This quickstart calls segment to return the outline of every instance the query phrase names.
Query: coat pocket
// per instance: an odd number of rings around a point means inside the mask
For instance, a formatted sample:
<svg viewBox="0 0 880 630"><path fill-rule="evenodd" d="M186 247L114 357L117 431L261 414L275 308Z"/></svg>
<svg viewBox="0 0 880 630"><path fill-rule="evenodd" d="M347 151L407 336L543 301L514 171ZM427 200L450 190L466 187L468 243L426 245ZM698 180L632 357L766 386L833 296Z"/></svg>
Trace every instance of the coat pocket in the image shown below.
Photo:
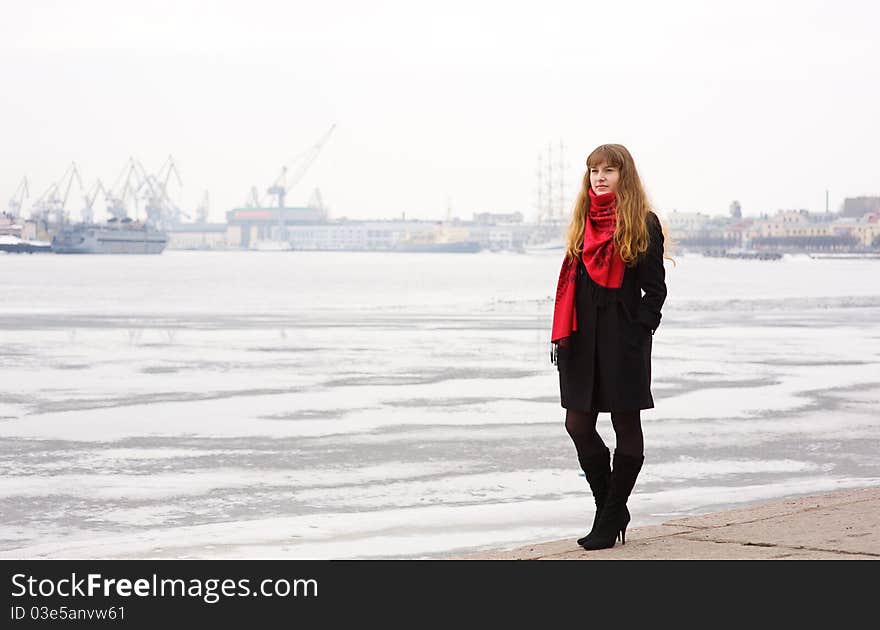
<svg viewBox="0 0 880 630"><path fill-rule="evenodd" d="M645 344L646 338L650 336L650 331L637 320L632 317L626 305L622 300L618 300L619 310L621 314L621 335L623 338L623 343L630 348L640 350Z"/></svg>

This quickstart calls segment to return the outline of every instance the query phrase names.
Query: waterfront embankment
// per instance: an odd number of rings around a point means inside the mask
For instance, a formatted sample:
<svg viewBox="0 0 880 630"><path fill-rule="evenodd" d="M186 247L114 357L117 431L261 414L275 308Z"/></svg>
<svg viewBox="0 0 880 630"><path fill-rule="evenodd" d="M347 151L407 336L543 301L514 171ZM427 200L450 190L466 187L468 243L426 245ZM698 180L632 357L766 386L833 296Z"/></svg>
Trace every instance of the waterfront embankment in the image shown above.
<svg viewBox="0 0 880 630"><path fill-rule="evenodd" d="M709 560L732 559L752 560L805 559L880 559L880 485L757 504L737 509L675 519L658 525L628 529L625 545L617 544L611 549L585 551L577 545L574 538L540 543L507 550L476 553L462 556L458 559L583 560L623 560L636 559L677 560L692 559Z"/></svg>

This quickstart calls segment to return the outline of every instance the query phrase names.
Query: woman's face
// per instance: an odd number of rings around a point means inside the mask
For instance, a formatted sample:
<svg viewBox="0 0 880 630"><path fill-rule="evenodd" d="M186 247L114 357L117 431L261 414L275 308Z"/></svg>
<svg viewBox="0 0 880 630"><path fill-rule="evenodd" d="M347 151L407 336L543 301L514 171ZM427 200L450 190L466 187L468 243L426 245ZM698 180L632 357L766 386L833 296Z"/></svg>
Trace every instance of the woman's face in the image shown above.
<svg viewBox="0 0 880 630"><path fill-rule="evenodd" d="M602 194L617 191L617 186L619 179L619 169L613 166L609 166L606 162L602 163L590 169L590 183L591 187L596 194Z"/></svg>

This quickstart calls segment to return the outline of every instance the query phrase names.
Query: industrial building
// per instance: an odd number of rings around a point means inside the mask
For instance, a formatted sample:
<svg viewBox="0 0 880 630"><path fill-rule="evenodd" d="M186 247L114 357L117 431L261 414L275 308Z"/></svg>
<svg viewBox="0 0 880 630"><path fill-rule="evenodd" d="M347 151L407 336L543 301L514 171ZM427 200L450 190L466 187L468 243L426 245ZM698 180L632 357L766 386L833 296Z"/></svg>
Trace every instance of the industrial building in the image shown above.
<svg viewBox="0 0 880 630"><path fill-rule="evenodd" d="M181 223L166 230L168 238L167 249L184 250L216 250L229 249L228 232L226 223Z"/></svg>
<svg viewBox="0 0 880 630"><path fill-rule="evenodd" d="M320 208L302 207L249 207L234 209L226 213L227 223L227 240L231 247L250 249L258 241L288 241L295 228L305 226L313 226L326 223L326 212Z"/></svg>
<svg viewBox="0 0 880 630"><path fill-rule="evenodd" d="M845 198L841 209L840 216L850 218L859 218L867 214L880 212L880 197L876 196L861 196L859 197L853 197Z"/></svg>

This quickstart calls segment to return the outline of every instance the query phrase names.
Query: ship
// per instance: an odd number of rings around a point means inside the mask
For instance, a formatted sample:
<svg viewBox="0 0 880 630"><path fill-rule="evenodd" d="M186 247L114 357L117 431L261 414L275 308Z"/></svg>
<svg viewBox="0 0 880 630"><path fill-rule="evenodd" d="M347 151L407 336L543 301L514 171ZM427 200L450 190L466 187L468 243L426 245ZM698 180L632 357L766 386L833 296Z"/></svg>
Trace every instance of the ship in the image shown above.
<svg viewBox="0 0 880 630"><path fill-rule="evenodd" d="M876 252L838 252L832 253L808 253L808 256L812 259L831 259L842 260L865 259L871 259L880 260L880 253Z"/></svg>
<svg viewBox="0 0 880 630"><path fill-rule="evenodd" d="M719 250L713 249L703 251L704 257L737 259L760 260L779 260L783 258L783 254L779 252L774 252L754 251L738 249L723 249Z"/></svg>
<svg viewBox="0 0 880 630"><path fill-rule="evenodd" d="M430 242L403 241L396 243L392 250L396 252L419 253L476 253L481 251L481 244L477 241L464 241Z"/></svg>
<svg viewBox="0 0 880 630"><path fill-rule="evenodd" d="M4 235L0 234L0 252L19 253L30 253L51 252L51 244L46 241L28 239L24 239L11 235Z"/></svg>
<svg viewBox="0 0 880 630"><path fill-rule="evenodd" d="M554 240L541 243L530 243L523 246L522 251L529 254L561 254L565 252L566 247L561 240Z"/></svg>
<svg viewBox="0 0 880 630"><path fill-rule="evenodd" d="M290 242L266 239L257 240L251 241L250 249L257 251L290 251L293 249Z"/></svg>
<svg viewBox="0 0 880 630"><path fill-rule="evenodd" d="M407 230L403 237L393 245L390 251L412 253L476 253L482 250L481 242L468 239L468 230L450 225L438 224L433 230L425 232L411 232Z"/></svg>
<svg viewBox="0 0 880 630"><path fill-rule="evenodd" d="M120 220L112 217L104 224L81 223L63 227L54 236L51 243L52 251L59 254L160 254L166 247L168 238L166 233L147 224L125 217Z"/></svg>
<svg viewBox="0 0 880 630"><path fill-rule="evenodd" d="M15 253L30 253L51 252L51 244L47 241L37 239L22 238L23 228L22 224L18 218L10 214L3 212L0 216L0 252Z"/></svg>

